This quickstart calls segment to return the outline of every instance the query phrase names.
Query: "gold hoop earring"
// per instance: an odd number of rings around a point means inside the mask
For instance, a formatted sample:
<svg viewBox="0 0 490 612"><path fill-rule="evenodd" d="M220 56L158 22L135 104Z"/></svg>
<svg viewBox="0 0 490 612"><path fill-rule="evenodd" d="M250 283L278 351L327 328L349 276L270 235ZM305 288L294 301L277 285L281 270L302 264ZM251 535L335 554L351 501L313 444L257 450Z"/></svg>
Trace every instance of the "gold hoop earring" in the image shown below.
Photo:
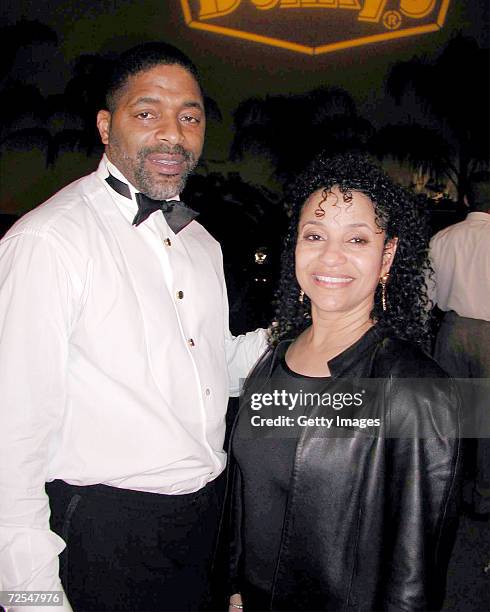
<svg viewBox="0 0 490 612"><path fill-rule="evenodd" d="M389 273L386 273L384 276L380 277L380 282L382 290L381 293L381 297L383 313L387 311L387 291L386 287L389 277Z"/></svg>
<svg viewBox="0 0 490 612"><path fill-rule="evenodd" d="M299 293L298 300L301 303L305 302L304 301L304 297L305 295L303 290L301 289Z"/></svg>

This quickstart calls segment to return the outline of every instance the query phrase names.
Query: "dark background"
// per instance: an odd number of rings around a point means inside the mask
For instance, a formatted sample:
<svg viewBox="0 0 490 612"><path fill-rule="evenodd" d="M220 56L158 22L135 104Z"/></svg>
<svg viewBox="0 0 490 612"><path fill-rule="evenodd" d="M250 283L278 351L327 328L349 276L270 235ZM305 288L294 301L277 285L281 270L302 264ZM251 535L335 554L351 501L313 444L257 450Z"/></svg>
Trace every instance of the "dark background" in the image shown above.
<svg viewBox="0 0 490 612"><path fill-rule="evenodd" d="M163 40L177 45L193 59L201 74L208 101L208 129L202 161L184 196L201 214L200 220L222 244L229 289L232 327L237 332L270 321L282 241L288 220L284 188L316 151L326 147L334 153L356 147L376 154L393 177L417 189L430 215L433 231L462 217L462 192L447 180L443 146L447 146L450 160L461 158L461 150L476 140L487 143L475 158L488 160L488 38L489 0L451 1L444 25L440 31L313 56L189 28L185 22L180 0L104 0L79 2L74 0L4 0L0 24L3 46L0 80L0 102L3 110L0 131L0 227L0 234L21 214L33 208L63 186L96 168L102 150L95 127L95 113L103 104L104 71L119 52L144 41ZM404 73L399 100L386 82L393 69L416 58L427 66L437 64L444 53L448 56L435 74L428 102L409 89ZM328 28L341 31L351 10L309 9L312 20L328 19ZM281 9L260 12L267 19L281 19ZM259 249L266 256L263 264L256 264L256 254ZM296 13L285 10L289 29ZM397 8L400 0L389 0L386 8ZM242 5L250 14L251 0L242 0ZM485 58L476 62L473 46ZM446 50L458 38L452 53ZM297 22L304 28L304 17Z"/></svg>
<svg viewBox="0 0 490 612"><path fill-rule="evenodd" d="M236 332L267 324L273 316L273 299L283 237L288 219L283 188L322 143L334 151L354 147L376 153L392 176L416 188L434 231L463 217L462 194L444 176L444 143L448 144L451 159L461 161L461 149L479 139L479 148L471 160L488 164L489 0L451 1L444 26L437 32L315 56L310 56L192 29L185 24L180 0L3 0L0 18L2 49L0 83L0 237L19 215L33 208L66 184L95 169L101 154L94 128L95 114L100 102L105 62L124 50L143 41L164 40L181 48L198 66L209 102L209 124L203 160L185 195L191 205L201 212L201 221L222 243L230 301L231 327ZM463 519L450 569L445 612L474 612L490 609L488 599L489 525ZM472 52L459 53L461 42L437 73L428 101L406 90L399 101L387 85L388 76L397 64L419 57L426 65L434 65L457 35L484 51L484 61L472 62ZM385 130L389 123L401 127L412 122L404 137ZM332 27L341 27L341 20L336 24L335 11L331 11ZM266 256L262 264L255 263L258 252ZM257 123L262 130L249 131Z"/></svg>
<svg viewBox="0 0 490 612"><path fill-rule="evenodd" d="M12 58L9 78L37 86L43 96L61 94L72 76L75 62L83 54L95 54L110 57L135 44L150 40L165 40L178 46L194 60L200 70L207 94L216 101L222 116L221 122L210 122L204 158L213 170L225 172L239 169L241 177L248 182L279 189L267 161L249 154L236 168L228 162L232 135L232 113L243 99L268 95L305 93L319 87L341 87L353 97L361 114L376 125L399 120L400 110L384 90L385 79L391 65L417 55L435 59L450 39L458 32L471 36L482 46L488 46L489 0L451 1L444 26L437 32L315 56L310 56L188 28L185 22L180 0L88 0L81 2L74 0L3 0L0 28L14 24L22 18L39 21L53 29L58 38L57 42L23 43ZM31 208L69 181L83 174L94 166L94 160L84 155L64 156L46 170L44 156L27 150L13 152L13 146L4 145L0 153L0 210L7 212L22 212ZM457 81L453 85L454 97L479 96L478 89L488 86L488 75L475 75L474 88L470 91L461 88ZM408 98L404 100L404 109L417 117L418 105ZM345 16L345 12L325 9L333 22ZM280 10L261 12L270 15L280 15Z"/></svg>

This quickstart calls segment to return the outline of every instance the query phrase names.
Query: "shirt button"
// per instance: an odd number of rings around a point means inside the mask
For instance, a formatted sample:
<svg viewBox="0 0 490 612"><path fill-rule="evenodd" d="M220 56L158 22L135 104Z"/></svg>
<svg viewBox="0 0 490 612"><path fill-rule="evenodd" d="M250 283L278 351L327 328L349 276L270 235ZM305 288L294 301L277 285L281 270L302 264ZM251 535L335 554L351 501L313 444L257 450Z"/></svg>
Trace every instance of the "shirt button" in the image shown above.
<svg viewBox="0 0 490 612"><path fill-rule="evenodd" d="M168 238L167 237L164 241L164 244L168 247L172 246L171 245L171 240Z"/></svg>
<svg viewBox="0 0 490 612"><path fill-rule="evenodd" d="M188 343L190 347L194 347L195 345L195 343L193 339L191 337L188 341Z"/></svg>
<svg viewBox="0 0 490 612"><path fill-rule="evenodd" d="M177 299L183 299L184 295L184 292L182 291L178 291L176 294Z"/></svg>
<svg viewBox="0 0 490 612"><path fill-rule="evenodd" d="M206 396L209 396L211 394L211 390L208 388L206 388L205 392Z"/></svg>

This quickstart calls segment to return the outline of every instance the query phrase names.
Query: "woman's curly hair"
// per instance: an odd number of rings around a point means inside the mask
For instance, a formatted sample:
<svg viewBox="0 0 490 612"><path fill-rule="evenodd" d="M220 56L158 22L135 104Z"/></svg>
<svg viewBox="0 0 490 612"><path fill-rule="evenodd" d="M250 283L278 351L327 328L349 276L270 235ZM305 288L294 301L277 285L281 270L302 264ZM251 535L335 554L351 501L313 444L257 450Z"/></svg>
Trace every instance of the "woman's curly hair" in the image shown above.
<svg viewBox="0 0 490 612"><path fill-rule="evenodd" d="M409 191L394 183L368 155L356 153L328 157L325 153L320 153L288 190L288 202L293 210L289 229L284 245L279 286L276 295L276 317L271 339L272 345L285 338L294 338L311 323L310 314L310 301L305 294L303 302L298 299L300 289L295 276L295 251L299 219L303 205L310 195L321 188L327 192L336 185L348 202L351 191L360 191L373 201L377 225L385 231L387 241L397 236L398 244L386 288L388 308L383 312L381 297L381 285L376 290L371 318L379 324L392 330L398 337L413 341L426 349L430 342L430 312L426 283L430 273L428 254L429 232L425 217L416 198Z"/></svg>

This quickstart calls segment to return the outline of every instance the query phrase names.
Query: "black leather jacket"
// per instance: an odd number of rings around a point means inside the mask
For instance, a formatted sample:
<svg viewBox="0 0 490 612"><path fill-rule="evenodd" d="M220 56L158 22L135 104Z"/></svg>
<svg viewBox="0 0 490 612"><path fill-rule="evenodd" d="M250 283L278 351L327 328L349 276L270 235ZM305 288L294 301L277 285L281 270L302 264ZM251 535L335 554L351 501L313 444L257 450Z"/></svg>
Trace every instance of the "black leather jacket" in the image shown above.
<svg viewBox="0 0 490 612"><path fill-rule="evenodd" d="M315 427L305 427L298 439L269 610L340 610L425 611L441 607L448 560L456 529L460 458L460 401L454 385L435 362L412 344L392 337L385 331L373 327L357 343L329 362L333 382L349 379L377 379L370 415L374 409L384 425L376 432L354 427L346 438L327 435ZM232 516L231 575L234 588L240 590L243 541L240 529L241 513L248 511L243 502L239 470L231 455L228 487L233 507ZM246 410L247 392L267 378L274 362L288 348L282 343L275 351L269 350L260 361L247 381L240 411ZM264 502L256 495L256 504ZM243 591L246 611L246 587Z"/></svg>

